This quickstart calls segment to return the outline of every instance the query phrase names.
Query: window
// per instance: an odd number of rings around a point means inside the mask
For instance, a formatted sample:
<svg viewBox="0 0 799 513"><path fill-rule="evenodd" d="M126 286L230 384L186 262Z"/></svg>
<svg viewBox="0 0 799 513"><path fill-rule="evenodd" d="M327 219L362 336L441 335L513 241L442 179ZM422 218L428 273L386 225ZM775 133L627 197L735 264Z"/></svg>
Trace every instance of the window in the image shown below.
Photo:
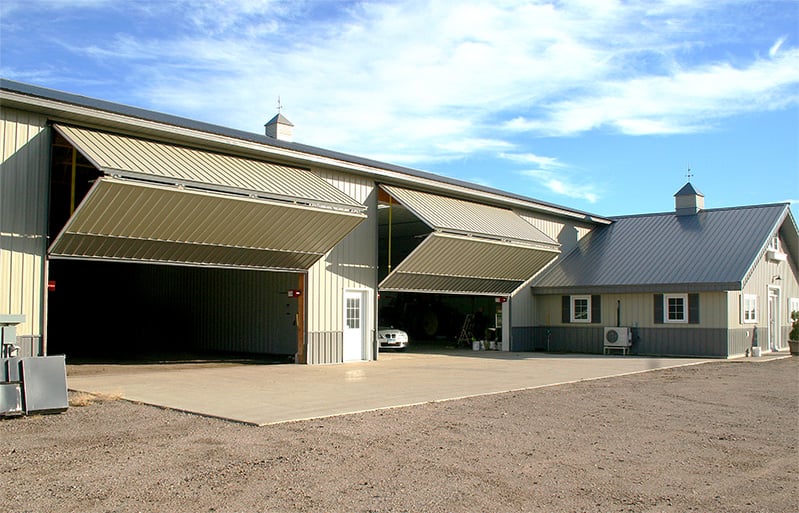
<svg viewBox="0 0 799 513"><path fill-rule="evenodd" d="M700 324L700 294L695 293L689 294L655 294L653 303L654 307L653 318L655 324L672 323L677 323Z"/></svg>
<svg viewBox="0 0 799 513"><path fill-rule="evenodd" d="M768 249L777 252L779 252L781 249L779 236L777 235L776 235L770 240L769 244Z"/></svg>
<svg viewBox="0 0 799 513"><path fill-rule="evenodd" d="M664 308L665 316L664 321L667 323L685 323L688 321L686 313L687 311L687 303L688 299L686 294L664 294Z"/></svg>
<svg viewBox="0 0 799 513"><path fill-rule="evenodd" d="M571 322L577 322L590 323L591 321L590 315L591 309L591 297L587 295L583 296L571 296Z"/></svg>
<svg viewBox="0 0 799 513"><path fill-rule="evenodd" d="M346 298L346 327L349 329L360 329L360 298Z"/></svg>
<svg viewBox="0 0 799 513"><path fill-rule="evenodd" d="M749 294L743 294L741 298L741 323L757 323L757 295Z"/></svg>
<svg viewBox="0 0 799 513"><path fill-rule="evenodd" d="M788 311L789 318L792 312L797 311L799 312L799 298L789 298Z"/></svg>
<svg viewBox="0 0 799 513"><path fill-rule="evenodd" d="M562 298L562 312L561 321L563 324L576 323L587 323L596 324L601 323L601 297L598 295L564 295Z"/></svg>

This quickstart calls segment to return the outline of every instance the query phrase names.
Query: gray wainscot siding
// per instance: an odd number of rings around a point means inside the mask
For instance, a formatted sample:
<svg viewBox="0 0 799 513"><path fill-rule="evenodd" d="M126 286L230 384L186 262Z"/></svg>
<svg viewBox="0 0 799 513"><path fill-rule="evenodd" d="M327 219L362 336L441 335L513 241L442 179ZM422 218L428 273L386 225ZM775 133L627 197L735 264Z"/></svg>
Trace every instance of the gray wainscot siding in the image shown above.
<svg viewBox="0 0 799 513"><path fill-rule="evenodd" d="M726 358L728 349L727 330L719 328L662 328L634 328L631 354L646 356L676 356ZM533 327L514 328L512 351L540 351L603 354L604 348L603 338L604 334L604 327L539 326Z"/></svg>
<svg viewBox="0 0 799 513"><path fill-rule="evenodd" d="M307 364L320 364L339 363L343 361L343 331L328 331L326 332L309 332L307 342Z"/></svg>
<svg viewBox="0 0 799 513"><path fill-rule="evenodd" d="M654 356L676 356L726 358L728 347L728 331L723 328L678 328L660 327L658 328L639 328L633 330L633 345L631 349L631 354Z"/></svg>

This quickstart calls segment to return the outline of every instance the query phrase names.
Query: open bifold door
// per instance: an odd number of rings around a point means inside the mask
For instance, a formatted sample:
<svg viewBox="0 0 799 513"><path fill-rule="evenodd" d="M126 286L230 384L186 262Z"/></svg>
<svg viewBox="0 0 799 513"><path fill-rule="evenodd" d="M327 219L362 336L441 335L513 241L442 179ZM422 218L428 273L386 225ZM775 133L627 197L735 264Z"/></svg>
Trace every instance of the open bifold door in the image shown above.
<svg viewBox="0 0 799 513"><path fill-rule="evenodd" d="M310 267L363 220L364 215L281 203L273 201L237 197L104 177L98 180L50 247L50 257L113 260L171 264L283 270L304 270Z"/></svg>
<svg viewBox="0 0 799 513"><path fill-rule="evenodd" d="M97 179L49 248L49 257L236 268L303 271L309 268L366 218L365 208L328 183L307 170L80 128L54 125L59 133L105 175Z"/></svg>
<svg viewBox="0 0 799 513"><path fill-rule="evenodd" d="M381 184L382 189L431 228L432 232L424 236L422 242L385 277L379 285L380 289L388 291L486 295L509 295L538 272L559 254L559 244L510 210Z"/></svg>

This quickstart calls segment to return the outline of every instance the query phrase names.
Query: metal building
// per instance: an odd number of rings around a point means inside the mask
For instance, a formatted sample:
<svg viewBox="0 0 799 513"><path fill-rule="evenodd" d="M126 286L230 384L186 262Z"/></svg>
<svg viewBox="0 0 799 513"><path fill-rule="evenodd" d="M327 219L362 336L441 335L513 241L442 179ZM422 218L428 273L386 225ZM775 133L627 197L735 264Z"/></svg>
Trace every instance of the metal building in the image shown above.
<svg viewBox="0 0 799 513"><path fill-rule="evenodd" d="M608 344L606 337L609 331L614 333L612 346L624 347L629 343L633 354L716 357L726 358L745 355L752 351L781 351L787 348L791 311L799 311L799 232L788 203L712 209L704 209L704 197L689 183L675 195L675 211L613 218L614 224L595 230L579 243L579 249L552 266L533 281L531 289L535 295L537 321L530 349L577 352L602 353Z"/></svg>
<svg viewBox="0 0 799 513"><path fill-rule="evenodd" d="M535 321L531 290L526 284L597 226L609 225L610 220L572 209L423 172L290 142L290 123L279 115L272 120L285 126L266 128L271 136L248 133L2 79L0 86L2 165L0 181L0 313L26 315L17 332L22 354L36 355L56 352L129 355L157 351L200 350L287 355L299 362L317 364L376 359L380 292L498 301L497 326L503 351L529 348Z"/></svg>

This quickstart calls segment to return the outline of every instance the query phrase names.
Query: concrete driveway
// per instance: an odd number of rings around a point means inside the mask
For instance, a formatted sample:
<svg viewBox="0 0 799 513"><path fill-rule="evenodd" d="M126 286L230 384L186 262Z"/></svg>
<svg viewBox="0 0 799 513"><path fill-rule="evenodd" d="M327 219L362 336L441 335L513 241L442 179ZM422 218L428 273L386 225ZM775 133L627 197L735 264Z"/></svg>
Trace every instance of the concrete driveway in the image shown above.
<svg viewBox="0 0 799 513"><path fill-rule="evenodd" d="M651 358L628 356L562 355L538 353L512 353L453 351L446 353L381 353L379 361L320 366L225 363L218 364L116 365L77 365L68 367L68 386L72 390L94 393L116 394L128 400L256 425L261 425L346 414L532 388L701 363L713 360L685 358Z"/></svg>

